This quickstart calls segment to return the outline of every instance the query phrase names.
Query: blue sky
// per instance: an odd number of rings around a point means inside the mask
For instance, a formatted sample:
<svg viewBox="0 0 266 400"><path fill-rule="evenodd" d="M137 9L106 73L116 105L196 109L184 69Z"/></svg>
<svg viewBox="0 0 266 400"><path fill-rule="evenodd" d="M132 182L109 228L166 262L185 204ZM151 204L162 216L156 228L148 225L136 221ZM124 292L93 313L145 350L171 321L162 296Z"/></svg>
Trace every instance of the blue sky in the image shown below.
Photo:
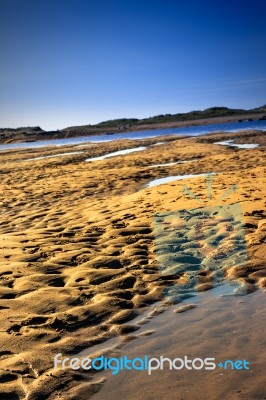
<svg viewBox="0 0 266 400"><path fill-rule="evenodd" d="M1 23L0 28L0 127L40 126L44 129L57 129L73 125L92 124L104 120L123 117L146 117L158 114L183 112L215 106L224 106L240 108L252 108L266 103L266 4L265 0L241 1L223 1L125 0L0 0Z"/></svg>

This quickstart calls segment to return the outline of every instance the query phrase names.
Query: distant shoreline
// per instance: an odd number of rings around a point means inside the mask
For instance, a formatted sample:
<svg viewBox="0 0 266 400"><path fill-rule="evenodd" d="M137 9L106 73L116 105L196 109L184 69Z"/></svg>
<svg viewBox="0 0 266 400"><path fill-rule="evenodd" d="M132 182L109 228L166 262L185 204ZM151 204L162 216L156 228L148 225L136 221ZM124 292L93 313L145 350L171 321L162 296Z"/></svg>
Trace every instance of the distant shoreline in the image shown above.
<svg viewBox="0 0 266 400"><path fill-rule="evenodd" d="M113 126L107 126L101 127L96 125L92 126L89 125L72 128L54 131L45 131L40 128L32 128L4 129L0 130L0 143L3 144L25 142L33 142L41 140L57 139L98 135L105 135L107 134L112 135L120 133L127 133L139 131L159 130L160 129L177 128L197 126L233 122L239 122L241 128L241 122L248 121L257 121L266 119L265 111L256 113L250 112L233 115L206 118L190 119L179 121L172 121L152 123L131 124L130 127L126 127L118 129Z"/></svg>

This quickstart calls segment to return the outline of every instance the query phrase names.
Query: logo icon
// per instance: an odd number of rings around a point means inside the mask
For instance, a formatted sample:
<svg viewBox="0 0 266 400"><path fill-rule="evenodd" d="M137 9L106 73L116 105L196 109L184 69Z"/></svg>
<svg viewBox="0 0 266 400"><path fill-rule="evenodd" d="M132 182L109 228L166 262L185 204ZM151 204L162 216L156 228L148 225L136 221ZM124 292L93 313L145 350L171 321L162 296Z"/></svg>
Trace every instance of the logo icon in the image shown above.
<svg viewBox="0 0 266 400"><path fill-rule="evenodd" d="M207 204L186 185L183 189L183 194L187 197L197 200L199 207L192 209L186 209L154 214L154 230L156 254L159 272L165 276L172 276L177 280L177 284L166 288L165 295L171 302L179 302L191 297L195 300L198 292L212 288L217 295L246 294L245 286L240 282L226 279L226 272L228 268L246 263L248 258L245 237L242 208L239 203L217 205L237 189L235 184L221 196L213 201L212 190L212 183L213 177L210 173L206 178Z"/></svg>

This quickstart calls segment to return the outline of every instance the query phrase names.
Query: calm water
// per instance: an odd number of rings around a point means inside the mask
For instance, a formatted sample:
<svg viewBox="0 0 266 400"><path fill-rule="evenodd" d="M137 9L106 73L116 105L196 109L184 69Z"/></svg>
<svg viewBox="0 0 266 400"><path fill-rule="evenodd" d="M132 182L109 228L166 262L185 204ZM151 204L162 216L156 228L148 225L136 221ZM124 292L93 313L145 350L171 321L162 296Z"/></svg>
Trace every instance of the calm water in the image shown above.
<svg viewBox="0 0 266 400"><path fill-rule="evenodd" d="M35 142L31 142L7 144L0 145L0 150L24 148L35 148L47 146L58 146L79 144L89 142L95 143L111 141L121 139L132 139L132 140L149 138L162 136L163 135L180 135L197 136L218 131L235 132L248 129L253 129L266 130L266 119L261 121L247 121L239 123L237 122L218 124L203 125L199 126L177 128L161 129L133 132L119 133L112 135L99 135L70 138L47 140L43 140Z"/></svg>
<svg viewBox="0 0 266 400"><path fill-rule="evenodd" d="M229 141L224 141L216 142L213 144L218 144L231 147L236 147L240 149L253 149L259 147L259 144L236 144L235 145L234 140L227 140Z"/></svg>
<svg viewBox="0 0 266 400"><path fill-rule="evenodd" d="M184 179L200 177L209 175L213 175L215 173L205 173L201 174L190 174L174 176L170 176L153 180L149 182L146 186L147 187L151 187L164 184L167 183L177 180L184 180Z"/></svg>
<svg viewBox="0 0 266 400"><path fill-rule="evenodd" d="M90 158L89 158L84 161L89 162L103 160L107 158L121 155L125 155L131 153L142 151L146 149L148 147L138 147L136 148L126 149L114 152L109 153L102 156Z"/></svg>

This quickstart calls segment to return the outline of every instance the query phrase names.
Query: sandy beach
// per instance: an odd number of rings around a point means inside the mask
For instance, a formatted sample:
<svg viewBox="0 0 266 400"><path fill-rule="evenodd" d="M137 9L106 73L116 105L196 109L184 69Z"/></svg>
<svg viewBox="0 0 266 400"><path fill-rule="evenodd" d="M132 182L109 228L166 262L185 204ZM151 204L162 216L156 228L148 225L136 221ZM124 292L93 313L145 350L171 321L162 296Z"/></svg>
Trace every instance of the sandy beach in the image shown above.
<svg viewBox="0 0 266 400"><path fill-rule="evenodd" d="M1 180L0 247L0 320L0 366L1 400L108 399L204 399L207 393L210 400L226 399L259 400L266 399L263 390L263 360L265 363L265 341L263 337L266 281L265 262L266 209L265 196L266 179L265 168L266 133L259 131L229 133L221 132L198 137L167 136L140 140L123 140L70 146L0 151ZM253 373L211 374L197 372L190 374L183 370L178 379L174 371L166 371L159 377L158 372L151 376L136 372L113 376L103 372L54 369L54 356L59 353L71 358L83 351L89 355L104 352L108 354L169 355L189 353L189 349L196 356L222 351L225 357L250 357ZM160 270L154 223L155 215L170 213L171 217L182 210L193 210L203 207L227 206L231 204L238 205L243 217L242 237L246 245L246 253L237 247L238 235L225 218L216 218L215 222L204 226L203 236L215 224L224 240L221 252L217 251L211 238L192 236L184 252L184 246L176 249L187 256L186 267L182 269L183 258L174 268ZM235 295L223 298L211 295L217 274L222 270L222 279L239 285ZM187 285L185 295L175 299L166 297L167 289ZM201 300L195 306L176 312L185 303L194 304L187 294L197 291ZM241 148L216 143L231 140L236 144L255 144L259 147ZM219 258L226 259L226 254L233 258L239 256L240 262L224 263L220 269ZM195 270L196 249L200 252L202 267ZM180 221L168 222L175 231L181 229ZM210 255L216 262L217 270L212 268L209 262ZM121 151L125 153L99 159L103 156ZM238 339L231 340L234 331L240 332ZM166 183L154 180L174 177ZM205 181L211 175L211 190ZM217 329L208 329L215 324Z"/></svg>

